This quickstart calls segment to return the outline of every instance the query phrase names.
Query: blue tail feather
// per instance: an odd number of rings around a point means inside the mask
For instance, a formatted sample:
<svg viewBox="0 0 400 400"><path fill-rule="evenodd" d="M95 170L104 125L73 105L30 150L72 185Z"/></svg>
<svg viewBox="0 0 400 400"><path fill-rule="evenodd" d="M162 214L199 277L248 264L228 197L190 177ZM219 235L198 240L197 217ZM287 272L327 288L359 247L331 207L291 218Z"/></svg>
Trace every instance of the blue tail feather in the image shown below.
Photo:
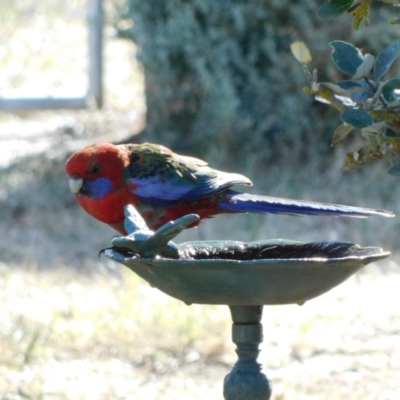
<svg viewBox="0 0 400 400"><path fill-rule="evenodd" d="M255 195L234 192L229 194L225 201L219 204L219 209L234 212L269 213L273 213L293 215L320 215L341 216L358 217L365 218L374 215L379 215L387 217L394 217L393 213L389 211L364 208L342 205L320 203L308 201L303 201Z"/></svg>

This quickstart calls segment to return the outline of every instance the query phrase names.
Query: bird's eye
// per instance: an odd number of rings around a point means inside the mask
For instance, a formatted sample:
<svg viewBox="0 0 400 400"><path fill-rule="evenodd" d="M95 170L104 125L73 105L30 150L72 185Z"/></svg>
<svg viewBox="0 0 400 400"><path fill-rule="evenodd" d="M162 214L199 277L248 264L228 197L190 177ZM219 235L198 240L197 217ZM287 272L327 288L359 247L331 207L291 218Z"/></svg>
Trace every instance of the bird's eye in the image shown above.
<svg viewBox="0 0 400 400"><path fill-rule="evenodd" d="M140 160L140 156L138 154L134 153L132 153L130 157L130 162L134 163L139 161Z"/></svg>
<svg viewBox="0 0 400 400"><path fill-rule="evenodd" d="M91 173L93 174L96 174L99 170L99 164L95 163L95 165L94 163L91 169Z"/></svg>

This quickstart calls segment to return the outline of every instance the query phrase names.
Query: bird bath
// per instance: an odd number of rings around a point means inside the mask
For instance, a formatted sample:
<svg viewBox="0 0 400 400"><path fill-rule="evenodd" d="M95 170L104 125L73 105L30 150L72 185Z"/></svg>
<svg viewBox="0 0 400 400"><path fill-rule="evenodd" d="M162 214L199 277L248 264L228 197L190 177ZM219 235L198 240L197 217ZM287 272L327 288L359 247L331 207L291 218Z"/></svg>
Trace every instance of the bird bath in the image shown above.
<svg viewBox="0 0 400 400"><path fill-rule="evenodd" d="M150 231L141 217L131 205L125 208L125 227L129 235L112 240L113 247L104 251L106 256L126 266L155 287L169 295L188 304L224 304L229 306L233 322L232 329L232 340L237 346L238 360L232 370L226 377L224 383L224 399L229 400L270 400L272 389L271 383L261 371L261 366L257 361L259 346L263 339L261 320L263 305L292 304L300 304L324 293L341 283L357 271L372 262L388 257L390 253L376 247L363 248L355 244L346 242L311 242L307 243L285 240L269 240L247 243L232 241L205 241L176 244L170 240L198 219L198 215L192 214L166 224L154 232Z"/></svg>

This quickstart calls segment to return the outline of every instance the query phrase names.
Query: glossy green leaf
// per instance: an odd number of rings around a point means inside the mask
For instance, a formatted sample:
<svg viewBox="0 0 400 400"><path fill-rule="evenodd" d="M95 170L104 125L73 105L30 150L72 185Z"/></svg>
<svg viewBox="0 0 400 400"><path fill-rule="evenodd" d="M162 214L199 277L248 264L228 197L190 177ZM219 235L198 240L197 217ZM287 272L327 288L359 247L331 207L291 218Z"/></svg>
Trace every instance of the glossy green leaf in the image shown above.
<svg viewBox="0 0 400 400"><path fill-rule="evenodd" d="M373 92L369 90L361 89L362 90L357 90L351 93L351 96L350 96L353 101L357 103L361 103L367 100L372 97L373 97L374 93Z"/></svg>
<svg viewBox="0 0 400 400"><path fill-rule="evenodd" d="M400 78L393 78L385 83L382 88L382 94L385 100L389 103L390 103L394 101L398 99L397 98L394 94L394 90L399 89L400 89Z"/></svg>
<svg viewBox="0 0 400 400"><path fill-rule="evenodd" d="M353 2L353 0L332 0L320 7L317 14L321 19L331 19L338 16L343 13L347 11L351 6Z"/></svg>
<svg viewBox="0 0 400 400"><path fill-rule="evenodd" d="M376 88L376 82L371 80L362 79L358 81L358 84L362 87L367 90L375 90Z"/></svg>
<svg viewBox="0 0 400 400"><path fill-rule="evenodd" d="M342 81L337 83L337 85L341 88L345 90L349 90L357 88L361 88L362 86L356 82L349 80L345 80L347 81Z"/></svg>
<svg viewBox="0 0 400 400"><path fill-rule="evenodd" d="M359 49L349 43L342 41L333 41L329 43L333 50L332 54L332 58L336 66L343 72L351 75L355 75L359 67L363 64L364 58Z"/></svg>
<svg viewBox="0 0 400 400"><path fill-rule="evenodd" d="M400 43L398 39L389 46L377 56L374 69L374 79L378 80L387 72L399 54L400 48Z"/></svg>
<svg viewBox="0 0 400 400"><path fill-rule="evenodd" d="M348 109L343 112L341 116L342 120L348 124L360 129L374 124L374 120L372 118L369 114L369 113L363 110L355 109Z"/></svg>

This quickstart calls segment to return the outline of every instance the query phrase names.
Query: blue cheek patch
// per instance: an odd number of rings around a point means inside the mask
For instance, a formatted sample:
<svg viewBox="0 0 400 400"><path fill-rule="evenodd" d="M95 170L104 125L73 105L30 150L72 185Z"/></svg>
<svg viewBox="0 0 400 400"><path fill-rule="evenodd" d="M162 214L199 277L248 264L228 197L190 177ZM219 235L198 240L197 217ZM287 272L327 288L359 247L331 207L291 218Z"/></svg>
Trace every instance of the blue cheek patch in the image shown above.
<svg viewBox="0 0 400 400"><path fill-rule="evenodd" d="M86 185L91 197L95 199L101 199L110 193L112 186L111 182L109 179L105 178L100 178L94 181L88 181L87 180Z"/></svg>

